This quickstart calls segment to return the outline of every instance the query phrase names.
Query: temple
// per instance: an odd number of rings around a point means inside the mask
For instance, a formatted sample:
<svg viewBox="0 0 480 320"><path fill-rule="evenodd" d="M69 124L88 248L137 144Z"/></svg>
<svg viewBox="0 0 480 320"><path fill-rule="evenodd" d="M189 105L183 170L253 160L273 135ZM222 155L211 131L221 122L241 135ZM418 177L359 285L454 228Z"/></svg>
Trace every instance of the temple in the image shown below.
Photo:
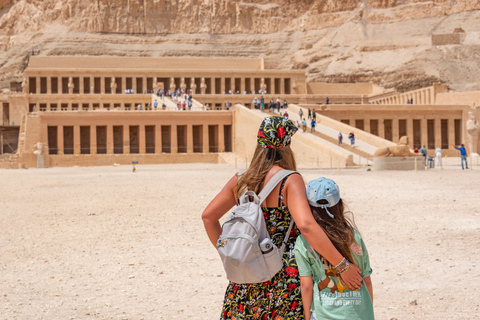
<svg viewBox="0 0 480 320"><path fill-rule="evenodd" d="M376 148L389 146L403 136L408 136L412 148L426 145L430 150L440 146L448 156L456 154L453 146L464 142L466 138L465 125L471 105L480 97L478 93L452 93L444 83L408 92L398 92L393 89L386 90L371 83L339 84L307 82L305 70L266 70L263 59L102 57L68 56L31 56L21 83L12 83L10 91L0 96L0 168L127 164L134 160L143 163L157 163L220 162L230 153L243 159L247 157L250 135L247 129L266 115L268 111L255 110L252 101L263 97L266 105L270 100L288 101L288 111L297 116L301 108L306 118L307 109L316 110L318 121L332 131L314 134L320 139L310 141L308 136L302 137L297 147L311 164L328 165L338 161L342 166L355 165L363 159L370 159ZM339 150L331 140L334 131L352 132L372 148L368 150ZM178 90L192 95L192 106L185 110L181 106L185 98L185 94L172 98L157 94L166 91L174 92Z"/></svg>

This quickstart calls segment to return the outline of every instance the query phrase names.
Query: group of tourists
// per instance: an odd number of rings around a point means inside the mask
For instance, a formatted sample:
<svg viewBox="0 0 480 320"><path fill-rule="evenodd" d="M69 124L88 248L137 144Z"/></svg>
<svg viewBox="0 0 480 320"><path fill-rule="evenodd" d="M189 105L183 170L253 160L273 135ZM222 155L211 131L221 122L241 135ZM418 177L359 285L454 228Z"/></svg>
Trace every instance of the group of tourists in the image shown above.
<svg viewBox="0 0 480 320"><path fill-rule="evenodd" d="M268 107L270 112L274 114L275 110L280 114L281 113L281 109L285 109L285 111L288 107L288 104L286 100L281 100L279 96L275 101L272 98L268 103ZM265 98L262 96L258 99L255 97L252 102L252 104L254 107L254 109L258 109L262 111L266 110L265 109Z"/></svg>
<svg viewBox="0 0 480 320"><path fill-rule="evenodd" d="M293 136L298 129L292 121L284 117L272 116L264 119L257 133L257 143L251 163L246 171L235 174L204 210L202 217L208 237L220 254L230 281L226 290L220 319L314 319L374 319L372 283L370 277L372 271L366 246L353 221L348 219L338 185L333 180L322 177L309 182L306 188L302 177L296 170L295 157L290 147ZM236 204L239 210L256 202L262 207L256 217L260 224L259 231L267 236L258 243L238 232L229 237L218 221ZM272 268L266 261L276 261L275 254L281 261L272 277L264 281L232 280L238 271L242 279L261 274L271 274ZM243 228L248 226L235 223L248 217L233 213L225 223L232 228ZM252 266L254 259L263 259L263 264ZM237 252L236 257L225 256L225 252ZM249 203L256 194L261 198ZM250 251L243 251L247 248L257 248Z"/></svg>

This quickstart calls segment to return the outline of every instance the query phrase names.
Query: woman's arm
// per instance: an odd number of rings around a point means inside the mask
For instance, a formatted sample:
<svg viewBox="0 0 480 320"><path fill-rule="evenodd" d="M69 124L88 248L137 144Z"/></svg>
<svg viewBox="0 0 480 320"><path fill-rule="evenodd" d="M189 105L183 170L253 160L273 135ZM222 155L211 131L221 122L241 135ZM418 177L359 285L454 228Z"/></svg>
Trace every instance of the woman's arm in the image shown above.
<svg viewBox="0 0 480 320"><path fill-rule="evenodd" d="M310 320L311 316L311 307L313 299L313 287L314 283L311 275L309 276L300 276L300 283L301 293L304 311L305 318L306 320Z"/></svg>
<svg viewBox="0 0 480 320"><path fill-rule="evenodd" d="M304 182L300 175L295 174L290 176L285 185L286 203L290 211L297 226L307 241L315 250L329 261L334 266L341 262L343 257L334 246L321 227L317 223L313 217L306 196L306 192ZM351 263L347 271L341 274L342 278L348 287L357 289L362 287L362 278L360 275L360 270L355 264Z"/></svg>
<svg viewBox="0 0 480 320"><path fill-rule="evenodd" d="M371 279L371 276L369 276L364 278L365 283L371 297L372 302L373 304L373 287Z"/></svg>
<svg viewBox="0 0 480 320"><path fill-rule="evenodd" d="M236 201L234 193L234 189L236 185L237 179L237 174L231 178L220 192L207 206L202 214L202 218L206 232L212 244L216 247L217 240L220 236L221 232L221 227L219 222L220 218L236 204Z"/></svg>

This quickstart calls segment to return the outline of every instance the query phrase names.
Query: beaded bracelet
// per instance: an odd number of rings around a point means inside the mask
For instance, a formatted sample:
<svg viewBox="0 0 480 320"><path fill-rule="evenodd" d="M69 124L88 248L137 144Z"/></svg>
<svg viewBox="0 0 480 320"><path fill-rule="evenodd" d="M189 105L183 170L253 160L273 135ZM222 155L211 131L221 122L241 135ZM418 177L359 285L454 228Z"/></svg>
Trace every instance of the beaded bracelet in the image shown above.
<svg viewBox="0 0 480 320"><path fill-rule="evenodd" d="M341 274L348 270L350 263L346 258L343 258L341 262L334 267L336 271L340 274Z"/></svg>

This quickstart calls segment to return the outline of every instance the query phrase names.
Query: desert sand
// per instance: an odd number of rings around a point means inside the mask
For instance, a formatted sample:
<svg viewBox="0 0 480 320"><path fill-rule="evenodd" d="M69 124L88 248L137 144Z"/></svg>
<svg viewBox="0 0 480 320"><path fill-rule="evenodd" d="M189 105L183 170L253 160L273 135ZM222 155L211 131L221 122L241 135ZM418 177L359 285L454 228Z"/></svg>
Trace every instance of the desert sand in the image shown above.
<svg viewBox="0 0 480 320"><path fill-rule="evenodd" d="M175 165L140 165L134 174L130 166L0 170L0 243L0 319L218 319L227 282L220 260L205 234L200 216L206 205L238 169L229 164L179 164ZM463 171L458 167L417 172L373 172L364 168L340 170L299 169L306 181L322 176L332 178L339 184L343 197L355 215L356 222L367 244L373 269L375 319L479 319L480 262L478 257L480 245L480 168Z"/></svg>

